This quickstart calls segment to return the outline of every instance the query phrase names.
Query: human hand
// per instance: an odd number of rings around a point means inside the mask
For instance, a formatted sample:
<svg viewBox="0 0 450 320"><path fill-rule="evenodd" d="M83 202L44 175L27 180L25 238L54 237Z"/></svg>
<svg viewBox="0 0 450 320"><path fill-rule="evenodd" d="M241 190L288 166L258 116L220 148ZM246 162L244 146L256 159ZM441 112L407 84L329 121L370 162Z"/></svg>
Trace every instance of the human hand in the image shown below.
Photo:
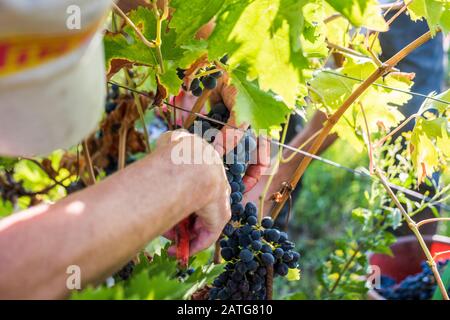
<svg viewBox="0 0 450 320"><path fill-rule="evenodd" d="M211 107L217 106L219 104L223 105L228 109L230 116L227 121L215 138L212 144L218 153L222 156L232 151L241 141L249 128L249 124L245 122L238 124L234 110L236 102L237 89L231 84L227 73L223 70L223 76L218 80L216 88L211 91L209 99ZM255 138L252 134L250 138L247 133L247 139L252 139L251 143L246 142L246 148L249 148L249 144L256 145L248 151L253 152L252 159L257 160L250 163L243 180L246 187L246 192L250 191L258 182L262 174L269 168L270 162L270 142L266 137L262 136ZM184 109L191 110L198 99L188 92L182 91L177 97L173 98L173 102ZM205 114L204 108L202 108L202 113Z"/></svg>
<svg viewBox="0 0 450 320"><path fill-rule="evenodd" d="M186 208L190 208L188 213L195 212L191 220L189 231L189 253L192 255L209 247L218 239L225 225L231 217L230 204L229 198L230 194L230 188L227 181L221 158L211 145L201 138L195 135L189 134L185 129L172 132L168 132L162 135L157 144L157 148L169 147L173 152L175 147L181 145L188 147L192 147L193 152L202 152L202 163L198 164L189 164L185 171L180 179L189 179L193 183L201 185L204 192L200 194L194 194L188 199L180 200L186 202ZM171 240L176 240L177 236L177 229L176 226L163 235ZM176 247L173 245L169 250L169 254L176 254ZM192 153L192 161L195 156Z"/></svg>

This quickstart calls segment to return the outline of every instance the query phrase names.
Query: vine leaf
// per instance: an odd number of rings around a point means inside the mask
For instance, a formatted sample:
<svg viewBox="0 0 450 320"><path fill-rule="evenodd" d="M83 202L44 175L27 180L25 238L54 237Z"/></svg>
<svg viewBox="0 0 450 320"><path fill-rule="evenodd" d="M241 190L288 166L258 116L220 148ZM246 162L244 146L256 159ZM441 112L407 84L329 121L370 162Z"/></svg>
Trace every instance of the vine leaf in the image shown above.
<svg viewBox="0 0 450 320"><path fill-rule="evenodd" d="M300 270L296 268L297 269L289 269L288 274L287 273L286 279L289 281L296 281L300 280L301 276L300 275Z"/></svg>
<svg viewBox="0 0 450 320"><path fill-rule="evenodd" d="M180 81L178 77L177 76L177 72L176 70L177 66L175 62L166 60L164 63L165 69L165 73L161 75L160 74L160 79L161 83L165 86L168 92L173 95L177 95L179 93L180 87Z"/></svg>
<svg viewBox="0 0 450 320"><path fill-rule="evenodd" d="M178 45L190 41L201 27L212 19L217 14L224 4L225 0L209 0L206 5L204 0L192 0L188 1L184 0L172 0L170 3L171 7L175 8L175 12L173 14L170 25L176 30L178 36L176 42Z"/></svg>
<svg viewBox="0 0 450 320"><path fill-rule="evenodd" d="M4 156L0 157L0 169L2 170L6 169L7 170L11 170L14 166L19 160L18 158L2 157Z"/></svg>
<svg viewBox="0 0 450 320"><path fill-rule="evenodd" d="M129 279L125 281L119 281L111 288L104 284L95 288L90 286L81 291L74 291L70 299L79 300L101 300L105 299L116 300L133 299L131 300L142 299L149 300L160 299L169 299L176 300L189 298L196 289L203 287L206 283L211 283L216 276L222 271L224 266L209 264L205 260L200 265L196 265L196 269L193 274L183 281L179 281L178 274L177 261L172 257L168 256L167 252L168 244L162 248L160 253L153 255L151 261L141 252L139 261Z"/></svg>
<svg viewBox="0 0 450 320"><path fill-rule="evenodd" d="M342 121L338 122L334 130L341 137L347 141L358 151L362 151L364 147L364 140L358 132L366 132L366 120L371 134L392 128L398 125L405 118L397 107L407 102L412 97L409 94L389 89L385 87L371 86L366 90L346 112ZM347 56L344 66L332 73L327 71L320 71L316 73L309 83L310 91L310 96L313 102L325 108L329 112L333 112L339 108L342 104L360 83L360 82L343 76L360 79L365 79L376 69L376 65L370 59L358 58ZM392 73L374 83L397 88L404 90L409 90L413 83L409 77L399 74ZM364 110L364 115L361 110L361 106Z"/></svg>
<svg viewBox="0 0 450 320"><path fill-rule="evenodd" d="M421 183L427 176L431 176L439 167L441 162L447 162L450 158L450 144L448 123L448 119L442 117L431 119L419 118L416 123L411 135L409 149L411 153L412 162L416 169L418 182Z"/></svg>
<svg viewBox="0 0 450 320"><path fill-rule="evenodd" d="M120 33L108 33L105 37L105 48L106 60L108 68L112 59L120 58L134 62L149 65L157 65L156 52L142 43L131 27L126 26L123 30L127 37ZM139 7L138 9L131 11L128 15L130 19L141 31L144 36L150 40L156 38L156 19L153 12L147 8ZM166 31L162 33L162 38L163 44L162 49L162 53L165 59L170 60L175 60L180 59L183 55L183 49L175 45L177 35L173 29L168 29L165 22L162 29Z"/></svg>
<svg viewBox="0 0 450 320"><path fill-rule="evenodd" d="M429 110L437 110L440 115L445 114L449 109L450 111L450 105L446 103L430 99L426 99L424 103L422 105L419 111L420 115ZM436 95L430 95L436 99L437 99L449 102L450 100L450 89L449 89L444 92L440 94Z"/></svg>
<svg viewBox="0 0 450 320"><path fill-rule="evenodd" d="M328 55L329 51L325 40L330 33L327 36L327 25L323 22L327 16L327 14L321 4L312 2L313 3L306 3L302 9L304 17L304 29L297 32L301 34L300 41L301 49L305 57L312 58L314 57L319 58L324 58ZM294 50L298 47L294 46Z"/></svg>
<svg viewBox="0 0 450 320"><path fill-rule="evenodd" d="M378 6L378 2L374 0L326 0L326 2L350 21L354 26L361 27L363 26L369 29L376 31L384 32L388 30L388 26L386 22L382 16L381 11Z"/></svg>
<svg viewBox="0 0 450 320"><path fill-rule="evenodd" d="M215 29L209 40L209 46L210 58L216 58L225 53L230 55L229 63L232 68L245 63L250 80L258 77L261 89L266 91L270 90L281 96L288 105L293 107L301 90L299 82L302 78L302 70L309 66L301 51L298 40L303 29L301 22L303 18L302 8L306 1L288 0L256 0L254 1L229 1L217 17Z"/></svg>
<svg viewBox="0 0 450 320"><path fill-rule="evenodd" d="M234 109L236 113L238 123L247 122L256 130L262 129L269 130L270 135L275 136L281 129L281 124L286 121L286 117L290 110L282 101L278 100L274 94L270 92L266 92L260 89L258 85L255 81L251 82L247 80L246 72L241 69L237 69L232 72L231 76L232 84L237 88L238 92L236 99L236 105Z"/></svg>
<svg viewBox="0 0 450 320"><path fill-rule="evenodd" d="M436 0L414 0L408 5L408 9L410 16L413 21L420 20L425 18L431 31L434 32L440 27L446 32L450 31L450 4L448 1Z"/></svg>
<svg viewBox="0 0 450 320"><path fill-rule="evenodd" d="M410 144L409 149L411 153L413 163L416 169L418 181L420 182L424 180L426 176L429 176L438 169L440 165L445 165L450 159L450 152L449 123L448 117L450 108L447 103L429 99L426 99L420 108L419 114L432 117L427 119L422 117L418 119L410 137ZM450 101L450 89L438 95L434 95L434 98L446 101ZM437 115L429 112L433 110L437 111Z"/></svg>
<svg viewBox="0 0 450 320"><path fill-rule="evenodd" d="M106 286L97 287L89 286L82 291L74 291L71 296L71 300L122 300L126 297L124 297L123 287L117 286L110 288Z"/></svg>

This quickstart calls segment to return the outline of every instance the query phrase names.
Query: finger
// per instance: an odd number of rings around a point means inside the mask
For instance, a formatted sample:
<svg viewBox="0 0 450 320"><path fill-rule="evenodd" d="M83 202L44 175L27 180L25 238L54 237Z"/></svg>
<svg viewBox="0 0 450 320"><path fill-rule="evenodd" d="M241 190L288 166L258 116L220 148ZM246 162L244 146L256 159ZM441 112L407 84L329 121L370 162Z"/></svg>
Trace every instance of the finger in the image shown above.
<svg viewBox="0 0 450 320"><path fill-rule="evenodd" d="M190 253L193 255L208 248L215 243L215 242L219 237L221 233L221 229L213 230L209 229L204 226L201 219L198 219L194 225L194 232L196 236L192 240L190 244Z"/></svg>
<svg viewBox="0 0 450 320"><path fill-rule="evenodd" d="M220 234L214 234L206 230L202 230L199 234L192 242L191 240L190 251L191 255L194 255L202 251L207 249L213 245L218 238L219 238Z"/></svg>
<svg viewBox="0 0 450 320"><path fill-rule="evenodd" d="M157 149L158 148L160 148L170 144L172 140L172 131L168 131L161 134L161 135L156 142Z"/></svg>
<svg viewBox="0 0 450 320"><path fill-rule="evenodd" d="M244 177L243 178L243 182L245 186L245 193L246 193L253 189L256 184L257 184L261 177L270 166L271 157L270 156L270 144L266 137L260 136L257 142L257 148L256 163L249 166Z"/></svg>
<svg viewBox="0 0 450 320"><path fill-rule="evenodd" d="M224 126L216 136L214 141L213 146L220 156L222 156L228 153L234 149L238 144L241 140L245 134L245 130L247 130L249 125L247 123L243 123L235 129L227 126ZM233 112L227 124L231 126L236 127L236 123L234 114Z"/></svg>
<svg viewBox="0 0 450 320"><path fill-rule="evenodd" d="M170 131L163 133L160 137L156 142L157 148L162 147L181 140L182 138L191 136L191 135L188 131L181 129L174 131Z"/></svg>
<svg viewBox="0 0 450 320"><path fill-rule="evenodd" d="M170 104L171 104L177 107L180 107L182 109L178 109L174 108L174 112L176 112L176 124L180 126L182 126L185 119L190 115L189 111L191 111L193 106L194 106L198 98L194 96L190 93L180 89L179 94L170 98ZM159 108L155 111L158 112ZM187 111L185 111L181 110L183 109Z"/></svg>
<svg viewBox="0 0 450 320"><path fill-rule="evenodd" d="M176 104L182 106L182 108L188 110L192 110L193 107L198 99L199 98L193 95L189 92L186 92L182 91L182 93L174 100L179 104ZM182 116L187 117L186 112L182 112L185 114ZM203 105L202 112L204 107Z"/></svg>
<svg viewBox="0 0 450 320"><path fill-rule="evenodd" d="M220 236L224 227L231 217L230 203L229 198L229 188L227 185L227 189L223 197L217 200L216 202L209 205L205 208L198 212L192 231L197 236L191 241L190 250L191 254L195 254L210 247Z"/></svg>
<svg viewBox="0 0 450 320"><path fill-rule="evenodd" d="M183 107L183 103L185 94L185 90L180 89L178 95L175 96L171 96L169 101L171 105L179 107ZM174 107L172 111L176 113L176 124L181 126L183 121L183 117L185 116L185 112L184 112L179 109L175 108ZM154 111L158 113L158 108Z"/></svg>
<svg viewBox="0 0 450 320"><path fill-rule="evenodd" d="M229 83L230 81L229 76L225 71L222 77L218 80L216 88L212 91L209 99L212 106L213 105L218 103L223 102L231 112L234 106L236 101L237 91L236 87L235 87Z"/></svg>

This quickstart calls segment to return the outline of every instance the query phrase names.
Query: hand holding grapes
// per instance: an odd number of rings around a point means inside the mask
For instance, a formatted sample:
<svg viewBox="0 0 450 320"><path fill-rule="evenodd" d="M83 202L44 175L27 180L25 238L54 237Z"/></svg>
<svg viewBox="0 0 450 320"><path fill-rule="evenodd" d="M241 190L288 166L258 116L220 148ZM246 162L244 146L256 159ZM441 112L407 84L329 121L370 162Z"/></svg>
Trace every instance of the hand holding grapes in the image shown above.
<svg viewBox="0 0 450 320"><path fill-rule="evenodd" d="M169 132L162 135L158 142L158 148L168 146L175 148L177 144L201 145L201 148L195 149L194 152L200 152L212 156L204 160L202 164L191 164L191 166L202 166L201 170L202 174L193 176L191 181L206 180L211 187L207 191L201 195L202 201L198 203L189 230L190 244L189 253L194 254L211 246L219 236L224 226L231 216L229 198L230 188L227 182L221 159L219 156L207 142L202 139L183 130ZM173 228L164 235L168 238L175 241L176 229ZM170 247L169 252L175 254L175 247ZM196 199L195 195L192 200ZM186 199L183 201L190 201Z"/></svg>
<svg viewBox="0 0 450 320"><path fill-rule="evenodd" d="M209 95L209 102L212 110L206 116L217 121L226 123L226 126L221 126L220 133L216 135L212 144L217 151L221 156L225 155L232 151L239 144L246 134L250 126L245 122L238 124L234 110L236 103L237 90L230 82L229 75L224 71L220 71L220 76L214 74L217 78L215 86L211 91ZM247 142L247 147L253 150L255 160L249 166L243 179L246 188L246 192L250 191L258 182L262 174L270 165L270 144L266 138L262 136L258 138L251 137L251 141ZM198 99L191 91L181 91L179 95L173 99L173 103L178 105L185 109L191 110L196 103ZM203 134L211 127L202 127L201 129ZM180 78L184 78L184 74L185 70L180 70ZM202 105L202 113L205 114L205 107ZM218 123L211 122L212 126ZM192 127L193 133L196 127ZM196 84L195 88L198 88Z"/></svg>

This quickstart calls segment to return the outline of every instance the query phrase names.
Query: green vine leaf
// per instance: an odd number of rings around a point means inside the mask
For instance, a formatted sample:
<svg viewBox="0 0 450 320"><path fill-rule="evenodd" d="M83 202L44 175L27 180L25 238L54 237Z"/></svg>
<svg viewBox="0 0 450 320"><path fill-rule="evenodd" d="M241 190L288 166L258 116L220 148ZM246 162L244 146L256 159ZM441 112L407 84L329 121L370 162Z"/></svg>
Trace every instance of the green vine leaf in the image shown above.
<svg viewBox="0 0 450 320"><path fill-rule="evenodd" d="M430 99L426 99L420 108L419 114L429 116L429 119L419 118L416 123L410 137L410 142L409 149L411 153L412 161L415 167L418 181L420 182L444 165L445 167L450 160L450 141L449 134L450 130L448 117L450 108L448 104L446 103ZM450 89L438 95L430 95L439 100L450 101ZM437 111L437 116L429 112L427 112L433 110Z"/></svg>
<svg viewBox="0 0 450 320"><path fill-rule="evenodd" d="M285 122L287 114L289 114L290 110L284 103L276 98L274 94L261 90L255 81L251 82L247 80L246 72L241 69L235 69L231 75L232 83L238 90L235 109L238 123L246 122L250 124L255 130L264 129L269 131L270 135L275 136L281 129L281 124Z"/></svg>
<svg viewBox="0 0 450 320"><path fill-rule="evenodd" d="M160 79L161 83L165 86L168 91L168 93L172 95L176 95L179 93L180 87L180 81L178 77L177 76L176 70L177 66L173 61L164 61L165 70L164 74L160 75Z"/></svg>
<svg viewBox="0 0 450 320"><path fill-rule="evenodd" d="M381 13L381 11L378 6L378 2L374 0L326 0L326 2L350 21L354 26L361 27L365 27L372 30L377 31L384 32L388 30L388 26Z"/></svg>
<svg viewBox="0 0 450 320"><path fill-rule="evenodd" d="M188 1L184 0L172 0L169 5L176 10L175 11L172 16L170 26L176 29L177 35L176 43L179 45L190 41L195 35L199 29L213 18L217 14L224 4L225 0L209 0L206 5L205 0L192 0Z"/></svg>
<svg viewBox="0 0 450 320"><path fill-rule="evenodd" d="M438 0L413 0L408 6L408 11L412 20L414 21L421 20L425 18L431 31L434 33L440 27L446 32L450 31L450 2L446 1Z"/></svg>
<svg viewBox="0 0 450 320"><path fill-rule="evenodd" d="M0 169L3 170L11 170L14 166L14 165L20 160L16 158L4 157L0 157Z"/></svg>
<svg viewBox="0 0 450 320"><path fill-rule="evenodd" d="M300 41L301 48L304 56L308 58L325 58L329 53L329 51L326 43L327 33L327 27L323 20L326 18L326 13L325 9L321 3L313 3L306 3L302 9L304 17L304 27L302 31L297 31L301 34ZM296 47L292 48L296 50Z"/></svg>
<svg viewBox="0 0 450 320"><path fill-rule="evenodd" d="M377 133L381 130L388 130L398 125L404 118L403 114L397 108L411 99L411 95L386 88L373 85L364 92L346 112L342 120L335 126L334 130L341 137L348 141L357 151L362 151L365 145L363 137L357 132L366 132L366 120L371 134ZM361 83L353 79L366 79L377 67L372 60L348 56L342 68L330 72L326 70L317 72L309 82L310 96L313 102L324 108L330 113L336 111L355 89ZM406 90L409 90L413 83L408 77L394 74L390 74L374 83ZM365 110L363 114L361 107Z"/></svg>
<svg viewBox="0 0 450 320"><path fill-rule="evenodd" d="M123 287L118 286L116 287L110 288L106 286L96 287L89 286L82 291L74 291L71 296L71 300L124 300L124 294Z"/></svg>
<svg viewBox="0 0 450 320"><path fill-rule="evenodd" d="M439 168L441 163L447 163L450 159L450 152L449 148L450 142L449 135L450 129L448 125L448 119L443 117L432 119L419 118L416 123L411 135L409 149L411 153L411 158L414 166L415 166L419 183L425 180L426 177L430 177Z"/></svg>
<svg viewBox="0 0 450 320"><path fill-rule="evenodd" d="M306 1L283 0L257 0L253 1L229 1L216 19L216 27L209 40L209 47L210 57L214 59L226 53L230 55L229 63L232 68L242 65L246 65L249 78L253 80L258 77L259 86L265 91L271 90L282 97L288 106L293 107L301 91L302 69L308 67L308 62L301 52L298 40L303 30L303 24L297 25L303 18L302 8Z"/></svg>
<svg viewBox="0 0 450 320"><path fill-rule="evenodd" d="M113 34L107 33L104 39L107 70L110 70L111 61L115 59L122 59L137 64L152 66L156 66L158 63L155 50L144 45L131 27L127 26L123 30L127 37L122 33ZM155 39L156 35L156 19L153 12L147 8L139 7L138 9L131 11L128 15L133 22L141 31L144 36L149 40ZM168 28L167 22L163 22L162 45L161 49L164 60L178 60L182 58L186 50L176 45L177 39L177 35L173 29Z"/></svg>
<svg viewBox="0 0 450 320"><path fill-rule="evenodd" d="M166 245L159 254L154 254L150 262L142 252L139 257L140 262L136 265L130 278L126 281L118 281L111 288L104 284L95 288L91 286L81 291L76 291L72 293L71 299L78 300L100 300L107 299L118 300L129 299L134 300L138 299L149 300L171 300L187 299L196 290L211 282L223 269L223 265L216 265L203 261L201 266L197 265L194 273L184 280L180 280L177 275L178 271L178 263L174 257L170 257L167 253L167 249L170 245ZM191 265L195 265L195 257L191 259Z"/></svg>

